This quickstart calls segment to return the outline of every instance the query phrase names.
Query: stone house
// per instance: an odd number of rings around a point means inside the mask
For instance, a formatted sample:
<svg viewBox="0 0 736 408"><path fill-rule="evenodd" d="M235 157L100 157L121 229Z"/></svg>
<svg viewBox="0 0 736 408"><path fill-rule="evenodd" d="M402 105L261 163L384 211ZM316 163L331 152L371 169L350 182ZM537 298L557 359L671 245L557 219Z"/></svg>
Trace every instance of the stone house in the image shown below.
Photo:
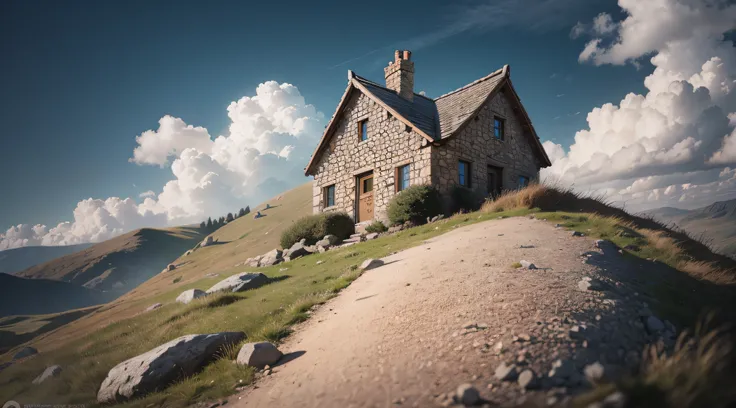
<svg viewBox="0 0 736 408"><path fill-rule="evenodd" d="M344 211L354 217L356 223L377 219L385 221L388 203L394 195L410 185L430 184L436 187L448 202L452 190L458 185L468 188L483 196L495 195L504 190L518 188L538 179L540 168L552 165L511 82L509 65L458 89L433 99L414 92L414 64L409 51L396 51L394 60L385 69L385 87L348 71L348 85L305 170L307 176L313 176L313 212Z"/></svg>

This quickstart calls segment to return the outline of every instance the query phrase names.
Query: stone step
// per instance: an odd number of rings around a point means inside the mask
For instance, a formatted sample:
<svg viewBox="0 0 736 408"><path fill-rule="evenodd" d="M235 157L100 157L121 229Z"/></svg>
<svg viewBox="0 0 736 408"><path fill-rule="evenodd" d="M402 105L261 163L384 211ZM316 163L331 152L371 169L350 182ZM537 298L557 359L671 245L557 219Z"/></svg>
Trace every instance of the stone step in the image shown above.
<svg viewBox="0 0 736 408"><path fill-rule="evenodd" d="M351 240L353 238L359 238L363 235L360 233L355 233L350 236Z"/></svg>

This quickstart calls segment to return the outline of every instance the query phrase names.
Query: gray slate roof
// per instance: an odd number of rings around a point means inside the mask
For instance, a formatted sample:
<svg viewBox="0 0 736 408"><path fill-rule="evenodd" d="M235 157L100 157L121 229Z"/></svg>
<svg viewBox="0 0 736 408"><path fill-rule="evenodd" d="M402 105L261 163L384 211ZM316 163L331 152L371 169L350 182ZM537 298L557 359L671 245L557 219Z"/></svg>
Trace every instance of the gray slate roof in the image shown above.
<svg viewBox="0 0 736 408"><path fill-rule="evenodd" d="M415 93L412 102L400 97L397 92L384 87L366 79L356 75L355 79L368 89L374 96L393 109L432 138L438 140L440 136L436 128L437 109L433 100L424 96Z"/></svg>
<svg viewBox="0 0 736 408"><path fill-rule="evenodd" d="M457 90L441 96L435 99L436 108L438 112L439 116L440 133L442 138L450 137L469 117L473 115L494 90L501 84L504 77L503 70L499 70L491 74Z"/></svg>

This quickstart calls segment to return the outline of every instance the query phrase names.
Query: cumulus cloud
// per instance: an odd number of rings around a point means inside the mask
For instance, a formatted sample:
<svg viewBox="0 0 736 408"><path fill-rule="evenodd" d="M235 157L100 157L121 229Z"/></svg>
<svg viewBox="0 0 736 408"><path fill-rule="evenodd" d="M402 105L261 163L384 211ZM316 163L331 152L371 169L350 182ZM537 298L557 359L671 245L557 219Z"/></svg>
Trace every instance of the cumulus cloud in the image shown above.
<svg viewBox="0 0 736 408"><path fill-rule="evenodd" d="M736 162L736 90L736 54L732 43L724 41L723 33L731 29L736 17L736 6L723 1L703 0L665 0L646 2L631 0L619 0L619 5L627 16L622 22L615 22L605 13L594 18L592 34L597 37L589 39L578 60L595 64L638 64L640 59L651 56L650 60L655 69L643 82L648 91L644 95L629 93L618 104L608 103L594 109L586 115L588 128L577 132L572 145L565 151L564 147L547 141L545 148L554 160L552 167L542 171L543 175L579 188L607 193L615 201L628 202L637 207L655 207L667 202L691 207L702 202L702 194L731 199L736 193L733 177L722 174L723 168L732 168Z"/></svg>
<svg viewBox="0 0 736 408"><path fill-rule="evenodd" d="M170 166L173 178L164 185L160 192L147 191L139 195L143 202L114 197L103 200L90 199L79 202L73 214L73 221L60 223L56 227L17 225L0 234L0 250L29 245L65 245L89 242L100 242L136 228L197 223L208 216L219 216L250 204L252 205L306 181L303 170L324 128L324 117L313 105L307 104L295 85L270 81L258 85L255 96L247 96L231 103L226 110L231 121L227 134L213 138L207 129L187 124L183 119L168 115L159 120L158 128L145 131L136 137L137 146L130 161L138 165Z"/></svg>

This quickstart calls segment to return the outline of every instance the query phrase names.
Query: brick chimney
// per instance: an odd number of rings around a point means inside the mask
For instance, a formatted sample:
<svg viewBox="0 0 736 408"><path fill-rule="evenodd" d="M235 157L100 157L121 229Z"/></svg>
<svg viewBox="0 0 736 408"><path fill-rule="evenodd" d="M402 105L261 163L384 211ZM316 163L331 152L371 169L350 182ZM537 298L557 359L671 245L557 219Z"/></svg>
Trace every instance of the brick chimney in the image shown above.
<svg viewBox="0 0 736 408"><path fill-rule="evenodd" d="M411 52L407 50L395 50L395 58L393 62L389 62L388 66L384 68L386 87L395 91L403 98L413 102L414 88L414 63L410 60Z"/></svg>

